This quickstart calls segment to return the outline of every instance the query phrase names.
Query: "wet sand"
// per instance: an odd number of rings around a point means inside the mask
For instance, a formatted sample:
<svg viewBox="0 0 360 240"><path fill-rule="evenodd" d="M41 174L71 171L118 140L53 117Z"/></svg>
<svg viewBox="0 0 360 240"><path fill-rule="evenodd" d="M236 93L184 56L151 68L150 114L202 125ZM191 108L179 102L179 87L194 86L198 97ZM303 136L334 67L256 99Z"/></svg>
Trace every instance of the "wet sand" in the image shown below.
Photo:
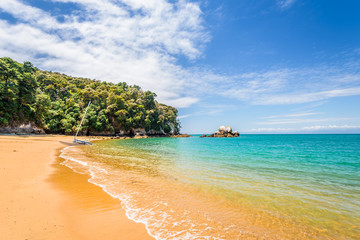
<svg viewBox="0 0 360 240"><path fill-rule="evenodd" d="M64 147L58 140L71 141L72 137L62 136L31 136L27 137L13 136L0 136L0 239L113 239L153 239L147 232L143 224L133 222L126 217L125 212L121 207L120 201L111 197L100 188L88 182L89 176L79 174L60 164L60 149Z"/></svg>

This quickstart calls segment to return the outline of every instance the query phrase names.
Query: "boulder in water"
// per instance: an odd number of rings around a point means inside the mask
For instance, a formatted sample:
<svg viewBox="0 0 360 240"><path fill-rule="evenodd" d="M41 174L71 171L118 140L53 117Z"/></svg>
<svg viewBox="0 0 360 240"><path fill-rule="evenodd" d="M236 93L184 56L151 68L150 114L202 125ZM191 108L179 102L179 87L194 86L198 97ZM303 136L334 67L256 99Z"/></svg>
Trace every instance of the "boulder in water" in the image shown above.
<svg viewBox="0 0 360 240"><path fill-rule="evenodd" d="M208 135L203 135L200 137L239 137L239 133L237 131L233 132L231 127L229 126L220 126L218 132L216 132L207 136Z"/></svg>

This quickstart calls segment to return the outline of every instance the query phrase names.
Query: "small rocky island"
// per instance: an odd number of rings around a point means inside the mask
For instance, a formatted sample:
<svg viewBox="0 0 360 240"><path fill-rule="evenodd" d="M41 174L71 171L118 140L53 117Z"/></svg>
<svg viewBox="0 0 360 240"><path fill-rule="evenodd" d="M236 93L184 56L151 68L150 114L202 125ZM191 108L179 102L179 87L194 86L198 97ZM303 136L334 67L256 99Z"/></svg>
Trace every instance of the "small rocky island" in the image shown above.
<svg viewBox="0 0 360 240"><path fill-rule="evenodd" d="M207 135L203 135L200 137L239 137L239 133L236 131L233 132L231 128L232 127L226 126L228 127L222 126L220 126L218 132L212 133L214 134Z"/></svg>

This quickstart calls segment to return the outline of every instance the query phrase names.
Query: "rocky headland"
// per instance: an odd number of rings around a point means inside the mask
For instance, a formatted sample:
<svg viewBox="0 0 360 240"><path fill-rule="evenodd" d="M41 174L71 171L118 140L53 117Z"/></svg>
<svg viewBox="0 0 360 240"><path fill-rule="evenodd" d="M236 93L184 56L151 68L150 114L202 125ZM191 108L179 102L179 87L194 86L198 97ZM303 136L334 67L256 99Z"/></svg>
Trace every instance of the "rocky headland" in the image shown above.
<svg viewBox="0 0 360 240"><path fill-rule="evenodd" d="M239 137L239 135L238 131L232 131L231 127L227 126L220 126L218 131L214 133L209 135L205 135L205 134L200 137Z"/></svg>

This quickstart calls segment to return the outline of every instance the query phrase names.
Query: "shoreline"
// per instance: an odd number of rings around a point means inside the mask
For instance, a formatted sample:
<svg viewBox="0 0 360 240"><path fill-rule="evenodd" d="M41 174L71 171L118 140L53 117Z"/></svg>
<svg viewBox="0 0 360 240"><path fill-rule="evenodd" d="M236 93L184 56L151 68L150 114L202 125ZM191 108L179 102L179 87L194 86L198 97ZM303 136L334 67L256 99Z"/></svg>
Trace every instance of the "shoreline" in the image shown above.
<svg viewBox="0 0 360 240"><path fill-rule="evenodd" d="M165 134L161 135L151 134L150 135L146 134L137 134L132 136L130 135L120 135L116 134L110 135L79 135L76 137L81 138L86 138L92 140L90 141L96 140L100 140L121 139L128 139L149 138L185 138L193 136L190 134L183 133L179 133L177 134ZM66 135L59 133L35 133L31 132L15 131L11 132L7 131L4 131L3 128L0 128L0 137L3 136L25 137L45 137L49 136L56 137L74 137L75 132L68 135Z"/></svg>
<svg viewBox="0 0 360 240"><path fill-rule="evenodd" d="M119 200L112 198L99 187L88 182L89 176L75 172L71 169L60 164L63 160L59 157L61 149L67 147L58 142L62 140L69 141L71 136L46 135L12 136L0 135L0 180L2 184L0 188L0 239L115 239L154 239L147 232L144 224L135 222L127 218Z"/></svg>

